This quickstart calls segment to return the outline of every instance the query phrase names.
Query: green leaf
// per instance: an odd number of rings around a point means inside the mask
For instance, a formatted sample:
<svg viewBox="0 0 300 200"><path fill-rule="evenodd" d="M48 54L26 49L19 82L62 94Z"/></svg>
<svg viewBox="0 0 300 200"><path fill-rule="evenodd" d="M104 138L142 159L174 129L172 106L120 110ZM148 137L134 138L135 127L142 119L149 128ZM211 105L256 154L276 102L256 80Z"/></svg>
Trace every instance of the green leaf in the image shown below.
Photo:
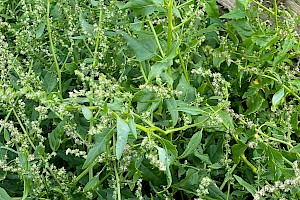
<svg viewBox="0 0 300 200"><path fill-rule="evenodd" d="M126 144L127 143L128 135L130 131L130 129L126 122L121 119L122 118L117 117L117 134L116 151L116 157L118 161L121 157Z"/></svg>
<svg viewBox="0 0 300 200"><path fill-rule="evenodd" d="M173 164L173 163L175 160L178 154L176 146L172 144L173 143L168 140L161 138L159 139L163 147L167 150L168 154L169 163L172 164Z"/></svg>
<svg viewBox="0 0 300 200"><path fill-rule="evenodd" d="M254 187L245 181L240 177L236 175L233 175L235 178L239 183L241 185L244 187L245 187L245 188L248 192L252 194L253 197L256 193L256 191Z"/></svg>
<svg viewBox="0 0 300 200"><path fill-rule="evenodd" d="M136 14L149 15L153 13L163 2L162 0L130 0L128 3L127 2L123 8L124 9L131 8Z"/></svg>
<svg viewBox="0 0 300 200"><path fill-rule="evenodd" d="M0 200L12 200L12 199L2 187L0 187Z"/></svg>
<svg viewBox="0 0 300 200"><path fill-rule="evenodd" d="M215 200L225 200L227 199L225 194L214 184L211 183L208 188L209 192L209 195L208 196L213 198Z"/></svg>
<svg viewBox="0 0 300 200"><path fill-rule="evenodd" d="M93 115L93 114L89 108L87 107L82 107L82 112L85 118L85 119L89 120L92 119Z"/></svg>
<svg viewBox="0 0 300 200"><path fill-rule="evenodd" d="M236 20L232 20L232 21L228 23L233 26L237 32L242 38L243 39L245 39L251 36L254 32L254 31L251 24L246 20L248 19L238 19Z"/></svg>
<svg viewBox="0 0 300 200"><path fill-rule="evenodd" d="M53 73L49 72L48 71L44 78L43 83L44 86L47 94L49 94L55 87L57 83L57 78Z"/></svg>
<svg viewBox="0 0 300 200"><path fill-rule="evenodd" d="M225 14L220 17L220 18L231 19L238 19L245 18L246 16L245 12L237 7L235 8L228 13Z"/></svg>
<svg viewBox="0 0 300 200"><path fill-rule="evenodd" d="M89 181L85 186L83 190L83 192L87 192L91 190L92 188L96 186L99 181L99 174L95 176L91 179Z"/></svg>
<svg viewBox="0 0 300 200"><path fill-rule="evenodd" d="M278 150L273 148L270 146L269 145L267 149L268 163L268 172L275 180L279 180L280 177L282 173L280 169L281 168L282 168L284 164L284 160L282 155Z"/></svg>
<svg viewBox="0 0 300 200"><path fill-rule="evenodd" d="M281 52L279 53L282 54L286 53L292 49L295 44L297 44L297 42L295 38L294 37L292 38L287 38L285 39L283 44L282 47L283 48Z"/></svg>
<svg viewBox="0 0 300 200"><path fill-rule="evenodd" d="M79 17L79 23L84 31L85 31L89 34L93 36L94 34L94 29L93 25L89 24L85 19L84 15L82 14L80 14Z"/></svg>
<svg viewBox="0 0 300 200"><path fill-rule="evenodd" d="M275 106L276 106L280 103L284 96L284 88L282 88L274 94L272 98L272 105Z"/></svg>
<svg viewBox="0 0 300 200"><path fill-rule="evenodd" d="M163 74L161 73L169 68L168 67L172 65L172 62L171 62L160 61L155 64L151 66L151 69L148 76L148 81L149 81L153 80L156 76Z"/></svg>
<svg viewBox="0 0 300 200"><path fill-rule="evenodd" d="M247 8L253 0L237 0L237 3L240 4L245 8Z"/></svg>
<svg viewBox="0 0 300 200"><path fill-rule="evenodd" d="M135 118L130 117L132 118L129 118L128 123L130 130L130 131L133 135L135 138L136 139L137 139L137 135L136 126L134 119Z"/></svg>
<svg viewBox="0 0 300 200"><path fill-rule="evenodd" d="M272 46L272 45L277 43L278 39L279 39L277 34L273 35L253 35L252 38L253 42L257 45L261 47L260 51L262 51L268 47Z"/></svg>
<svg viewBox="0 0 300 200"><path fill-rule="evenodd" d="M240 162L240 156L244 153L247 148L247 145L243 144L245 143L240 142L239 143L232 146L232 150L233 158L234 163L237 164Z"/></svg>
<svg viewBox="0 0 300 200"><path fill-rule="evenodd" d="M219 17L219 10L218 6L216 2L216 0L207 0L205 1L206 5L206 13L207 13L209 17Z"/></svg>
<svg viewBox="0 0 300 200"><path fill-rule="evenodd" d="M204 113L206 112L201 109L197 107L189 106L182 106L178 107L173 110L178 111L184 112L191 115L197 115L206 114Z"/></svg>
<svg viewBox="0 0 300 200"><path fill-rule="evenodd" d="M298 114L296 111L292 116L291 121L292 128L295 130L298 129L299 125Z"/></svg>
<svg viewBox="0 0 300 200"><path fill-rule="evenodd" d="M123 36L127 43L130 49L134 52L136 56L136 60L138 61L142 61L147 60L153 57L154 56L154 52L152 52L147 48L140 42L136 39L130 36L126 33L125 32L121 32L119 33Z"/></svg>
<svg viewBox="0 0 300 200"><path fill-rule="evenodd" d="M88 151L88 154L86 159L84 163L82 168L84 169L90 166L94 161L100 154L105 152L107 148L107 144L111 138L112 136L112 129L105 129L98 135L96 135L95 139L95 143L93 147Z"/></svg>
<svg viewBox="0 0 300 200"><path fill-rule="evenodd" d="M148 81L150 81L154 79L157 76L161 74L162 74L162 72L166 70L173 64L173 60L176 56L177 55L177 51L179 47L180 44L179 41L177 41L173 43L170 49L172 49L168 53L166 57L160 61L156 62L152 67L151 65L151 69L148 76Z"/></svg>
<svg viewBox="0 0 300 200"><path fill-rule="evenodd" d="M178 153L175 145L174 145L169 141L165 139L161 138L160 137L160 141L164 148L158 147L158 146L156 147L158 151L159 155L159 160L166 166L166 170L165 172L167 177L167 181L168 185L166 189L170 187L172 183L172 179L173 179L170 169L170 165L174 162L176 158Z"/></svg>
<svg viewBox="0 0 300 200"><path fill-rule="evenodd" d="M202 137L202 133L203 129L201 129L201 131L196 132L191 138L189 141L189 142L185 150L182 154L182 155L177 158L181 159L187 157L189 155L194 152L195 148L196 150L197 148L201 142Z"/></svg>
<svg viewBox="0 0 300 200"><path fill-rule="evenodd" d="M41 22L37 28L36 33L36 38L40 38L43 34L45 27L45 22Z"/></svg>
<svg viewBox="0 0 300 200"><path fill-rule="evenodd" d="M61 143L61 137L64 131L63 127L65 122L61 121L54 130L50 133L48 135L49 144L51 148L53 151L57 151Z"/></svg>
<svg viewBox="0 0 300 200"><path fill-rule="evenodd" d="M255 112L260 109L260 108L265 100L261 95L257 94L256 93L255 97L248 99L246 105L247 103L248 109L245 113L245 115L248 115Z"/></svg>
<svg viewBox="0 0 300 200"><path fill-rule="evenodd" d="M232 129L233 131L234 127L234 123L232 118L230 114L229 114L223 110L220 110L218 113L226 127L227 128Z"/></svg>
<svg viewBox="0 0 300 200"><path fill-rule="evenodd" d="M300 144L297 144L297 145L290 149L289 152L296 153L300 153Z"/></svg>
<svg viewBox="0 0 300 200"><path fill-rule="evenodd" d="M212 165L212 163L209 158L208 154L202 154L197 151L194 153L194 155L205 163L211 165Z"/></svg>
<svg viewBox="0 0 300 200"><path fill-rule="evenodd" d="M219 141L217 144L211 145L209 147L207 152L212 163L216 163L220 161L223 156L223 148L222 150L223 145L223 141Z"/></svg>
<svg viewBox="0 0 300 200"><path fill-rule="evenodd" d="M91 0L91 4L94 6L98 6L99 2L100 1Z"/></svg>
<svg viewBox="0 0 300 200"><path fill-rule="evenodd" d="M174 110L176 107L177 106L176 101L174 97L170 97L172 98L165 100L167 107L168 110L171 116L172 120L172 126L174 127L177 123L179 118L179 114L178 111Z"/></svg>

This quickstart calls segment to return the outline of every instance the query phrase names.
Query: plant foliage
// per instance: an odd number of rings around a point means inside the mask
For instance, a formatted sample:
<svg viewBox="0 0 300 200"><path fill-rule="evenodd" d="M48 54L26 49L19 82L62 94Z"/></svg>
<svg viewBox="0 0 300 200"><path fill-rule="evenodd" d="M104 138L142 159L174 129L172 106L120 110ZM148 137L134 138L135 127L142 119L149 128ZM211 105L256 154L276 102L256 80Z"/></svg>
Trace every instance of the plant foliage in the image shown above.
<svg viewBox="0 0 300 200"><path fill-rule="evenodd" d="M298 163L300 158L300 135L299 122L300 80L299 59L300 53L299 20L274 1L275 5L268 7L257 1L239 0L235 8L223 14L215 0L128 0L124 1L110 0L55 1L49 0L1 0L0 8L0 199L132 199L214 199L218 200L249 199L300 199L300 175Z"/></svg>

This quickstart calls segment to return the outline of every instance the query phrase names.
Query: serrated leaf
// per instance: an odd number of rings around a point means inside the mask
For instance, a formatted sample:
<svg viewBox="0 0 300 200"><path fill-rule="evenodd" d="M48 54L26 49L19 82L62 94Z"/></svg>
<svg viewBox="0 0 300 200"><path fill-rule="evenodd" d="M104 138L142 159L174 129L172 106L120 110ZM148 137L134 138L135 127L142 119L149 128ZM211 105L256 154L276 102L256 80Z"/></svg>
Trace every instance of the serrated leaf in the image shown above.
<svg viewBox="0 0 300 200"><path fill-rule="evenodd" d="M272 98L272 105L275 106L276 106L280 103L284 96L284 88L282 88L274 94Z"/></svg>
<svg viewBox="0 0 300 200"><path fill-rule="evenodd" d="M85 118L85 119L89 120L92 119L93 115L92 111L87 107L82 107L82 111L83 115Z"/></svg>
<svg viewBox="0 0 300 200"><path fill-rule="evenodd" d="M0 200L12 200L12 199L5 190L1 187L0 188Z"/></svg>
<svg viewBox="0 0 300 200"><path fill-rule="evenodd" d="M49 94L55 87L57 83L57 77L53 74L51 72L47 72L47 73L44 78L43 83L44 86L47 94Z"/></svg>
<svg viewBox="0 0 300 200"><path fill-rule="evenodd" d="M248 192L252 194L253 197L256 193L256 191L254 187L245 181L240 177L236 175L233 175L234 177L239 183L241 185L244 187L245 187L245 188Z"/></svg>
<svg viewBox="0 0 300 200"><path fill-rule="evenodd" d="M117 134L116 151L116 157L118 161L121 157L126 144L127 143L128 135L130 131L130 129L126 122L121 119L122 118L117 117Z"/></svg>
<svg viewBox="0 0 300 200"><path fill-rule="evenodd" d="M64 123L65 122L61 121L54 130L50 133L48 135L49 144L51 148L53 151L57 151L61 143L61 137L63 133L64 129L63 130Z"/></svg>
<svg viewBox="0 0 300 200"><path fill-rule="evenodd" d="M36 38L40 38L43 34L45 27L45 22L41 22L37 28L36 33Z"/></svg>
<svg viewBox="0 0 300 200"><path fill-rule="evenodd" d="M136 126L134 119L135 118L129 118L128 123L130 130L130 131L133 135L135 139L137 139L137 135Z"/></svg>
<svg viewBox="0 0 300 200"><path fill-rule="evenodd" d="M196 150L197 148L201 142L202 137L202 133L203 129L201 129L201 131L196 132L191 138L189 141L189 142L185 150L182 154L182 155L177 158L181 159L187 157L189 155L194 152L195 148Z"/></svg>
<svg viewBox="0 0 300 200"><path fill-rule="evenodd" d="M84 169L91 165L94 161L100 154L105 152L106 150L107 144L110 139L111 139L112 135L112 129L103 129L105 130L98 135L96 135L95 142L94 146L88 151L88 154L86 159L84 163L82 168Z"/></svg>

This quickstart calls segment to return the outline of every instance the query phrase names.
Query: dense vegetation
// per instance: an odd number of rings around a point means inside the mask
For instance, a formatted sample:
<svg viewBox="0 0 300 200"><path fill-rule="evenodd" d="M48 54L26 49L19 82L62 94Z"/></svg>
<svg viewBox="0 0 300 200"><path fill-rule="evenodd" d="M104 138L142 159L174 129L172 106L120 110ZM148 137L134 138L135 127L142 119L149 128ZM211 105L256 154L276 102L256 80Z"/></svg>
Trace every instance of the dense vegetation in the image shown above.
<svg viewBox="0 0 300 200"><path fill-rule="evenodd" d="M239 0L235 9L221 12L215 0L130 0L126 1L108 0L64 0L58 1L46 0L0 0L0 199L140 199L211 199L215 200L252 199L300 199L300 173L298 163L300 156L299 102L300 80L299 60L300 52L299 26L300 19L292 15L275 1L267 7L257 1Z"/></svg>

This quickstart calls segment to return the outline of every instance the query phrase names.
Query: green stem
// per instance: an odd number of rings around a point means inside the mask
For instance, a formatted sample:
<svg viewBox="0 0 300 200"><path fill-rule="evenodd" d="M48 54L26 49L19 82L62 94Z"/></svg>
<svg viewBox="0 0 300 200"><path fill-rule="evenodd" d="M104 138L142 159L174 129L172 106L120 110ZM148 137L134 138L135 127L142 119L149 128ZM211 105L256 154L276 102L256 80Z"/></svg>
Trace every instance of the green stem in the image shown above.
<svg viewBox="0 0 300 200"><path fill-rule="evenodd" d="M286 85L281 83L280 81L273 77L268 75L262 75L262 76L273 80L281 84L282 86L283 87L290 93L300 101L300 97L292 90L287 86Z"/></svg>
<svg viewBox="0 0 300 200"><path fill-rule="evenodd" d="M255 131L266 138L266 139L278 142L286 145L292 148L294 146L289 143L279 139L271 137L265 134L260 130L259 129L255 129Z"/></svg>
<svg viewBox="0 0 300 200"><path fill-rule="evenodd" d="M220 190L224 190L223 189L228 181L228 180L230 180L225 178L220 187ZM237 166L237 164L234 164L230 171L228 171L228 175L230 175L231 177L232 173Z"/></svg>
<svg viewBox="0 0 300 200"><path fill-rule="evenodd" d="M5 122L6 123L10 116L13 110L13 109L14 108L10 109L3 122L0 129L0 133L1 133L4 127Z"/></svg>
<svg viewBox="0 0 300 200"><path fill-rule="evenodd" d="M36 149L36 148L31 139L30 138L29 134L28 133L24 127L23 124L15 111L15 109L12 109L15 116L16 117L19 124L21 128L25 135L26 135L27 139L34 150Z"/></svg>
<svg viewBox="0 0 300 200"><path fill-rule="evenodd" d="M252 1L262 8L269 12L273 15L274 15L274 12L266 7L262 4L260 2L254 1Z"/></svg>
<svg viewBox="0 0 300 200"><path fill-rule="evenodd" d="M148 81L148 79L145 73L142 63L140 61L140 69L143 76L145 82L147 83Z"/></svg>
<svg viewBox="0 0 300 200"><path fill-rule="evenodd" d="M192 16L191 14L190 16L191 17L189 17L183 21L178 25L174 27L173 26L173 30L176 30L183 26L188 22L195 16L197 12L193 12Z"/></svg>
<svg viewBox="0 0 300 200"><path fill-rule="evenodd" d="M253 165L251 165L253 164L249 162L245 156L244 152L240 157L247 166L251 168L252 172L255 174L257 174L257 168Z"/></svg>
<svg viewBox="0 0 300 200"><path fill-rule="evenodd" d="M153 32L154 37L157 45L158 45L159 50L163 58L164 56L165 58L165 55L162 48L157 35L152 23L152 22L149 16L147 15L148 22L152 32Z"/></svg>
<svg viewBox="0 0 300 200"><path fill-rule="evenodd" d="M276 28L277 33L278 31L278 26L279 28L278 23L278 11L277 0L274 0L274 13Z"/></svg>
<svg viewBox="0 0 300 200"><path fill-rule="evenodd" d="M167 46L168 53L169 51L170 53L172 42L173 36L172 31L173 33L173 12L172 14L173 10L173 0L169 0L167 7L168 11L167 12L168 28Z"/></svg>
<svg viewBox="0 0 300 200"><path fill-rule="evenodd" d="M96 61L98 49L100 41L101 32L102 26L103 12L101 8L100 12L99 17L98 27L99 25L98 29L99 28L96 41L96 45L94 50L94 54L92 55L94 55L93 64L94 68L97 64L97 61Z"/></svg>
<svg viewBox="0 0 300 200"><path fill-rule="evenodd" d="M186 125L178 128L170 129L165 131L166 134L173 133L171 132L183 131L190 128L196 127L202 124L209 119L208 116L207 118L200 122L194 123L196 124Z"/></svg>
<svg viewBox="0 0 300 200"><path fill-rule="evenodd" d="M185 67L184 61L180 52L179 52L178 56L179 56L180 63L184 73L186 79L189 84L190 84L189 76L187 70L186 65Z"/></svg>
<svg viewBox="0 0 300 200"><path fill-rule="evenodd" d="M122 199L121 196L120 181L117 169L117 164L115 159L113 162L115 175L116 179L117 189L117 194L118 200L121 200ZM113 144L115 150L116 147L116 143L115 134L113 134Z"/></svg>
<svg viewBox="0 0 300 200"><path fill-rule="evenodd" d="M177 6L178 9L182 8L187 5L189 5L195 2L193 1L195 0L191 0L187 1Z"/></svg>
<svg viewBox="0 0 300 200"><path fill-rule="evenodd" d="M62 93L62 89L61 72L57 59L56 53L55 52L55 48L53 42L51 30L50 19L50 0L48 0L47 3L47 27L49 39L50 44L53 58L55 63L57 75L58 75L59 91L59 96L62 101L63 101Z"/></svg>
<svg viewBox="0 0 300 200"><path fill-rule="evenodd" d="M82 172L81 173L81 174L77 176L75 180L74 180L72 184L74 185L72 186L75 186L79 180L85 176L89 171L90 168L89 167L87 168ZM92 167L94 167L94 164L95 166L97 162L93 162L90 167L94 168Z"/></svg>

